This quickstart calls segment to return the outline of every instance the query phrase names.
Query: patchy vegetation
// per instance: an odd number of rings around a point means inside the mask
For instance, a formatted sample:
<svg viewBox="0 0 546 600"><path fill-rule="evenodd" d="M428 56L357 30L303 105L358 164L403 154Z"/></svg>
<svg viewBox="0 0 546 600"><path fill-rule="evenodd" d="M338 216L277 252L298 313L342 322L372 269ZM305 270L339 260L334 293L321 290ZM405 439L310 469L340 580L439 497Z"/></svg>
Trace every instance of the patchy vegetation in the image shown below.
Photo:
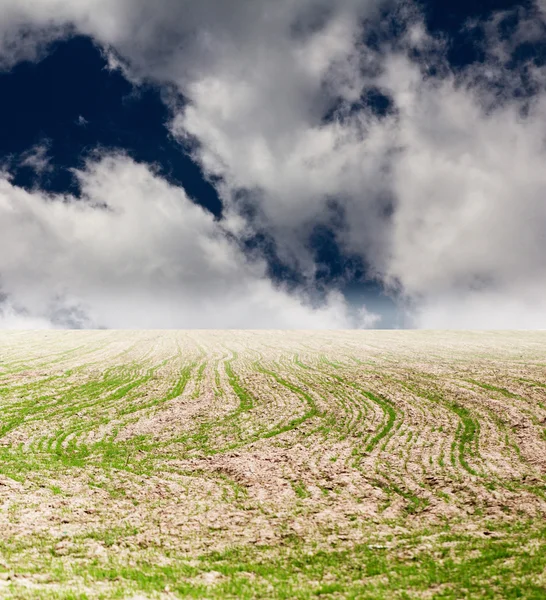
<svg viewBox="0 0 546 600"><path fill-rule="evenodd" d="M453 598L545 598L546 586L546 332L95 332L3 332L0 344L0 597L11 598Z"/></svg>

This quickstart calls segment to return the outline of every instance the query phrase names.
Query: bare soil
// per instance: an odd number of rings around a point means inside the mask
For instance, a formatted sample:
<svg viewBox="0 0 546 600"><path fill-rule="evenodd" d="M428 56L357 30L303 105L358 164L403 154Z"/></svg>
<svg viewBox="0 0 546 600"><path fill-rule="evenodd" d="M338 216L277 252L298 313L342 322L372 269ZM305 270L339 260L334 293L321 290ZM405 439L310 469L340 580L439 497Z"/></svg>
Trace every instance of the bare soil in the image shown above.
<svg viewBox="0 0 546 600"><path fill-rule="evenodd" d="M388 560L384 571L348 582L341 566L330 566L287 589L288 574L295 556L317 556L321 552L386 552L399 569L425 554L440 562L455 552L444 534L459 535L469 549L465 560L476 561L517 531L528 531L526 556L546 554L539 529L546 516L546 332L253 332L130 332L98 331L94 332L3 332L0 342L0 597L110 598L193 597L403 597L483 597L453 579L435 583L432 578L397 589ZM264 576L263 569L227 568L211 568L213 558L234 551L250 552L259 565L279 559L279 570ZM535 560L519 581L520 597L546 597L544 564ZM512 593L512 588L500 588L510 557L505 555L475 588L491 585L492 595ZM475 549L474 537L489 545Z"/></svg>

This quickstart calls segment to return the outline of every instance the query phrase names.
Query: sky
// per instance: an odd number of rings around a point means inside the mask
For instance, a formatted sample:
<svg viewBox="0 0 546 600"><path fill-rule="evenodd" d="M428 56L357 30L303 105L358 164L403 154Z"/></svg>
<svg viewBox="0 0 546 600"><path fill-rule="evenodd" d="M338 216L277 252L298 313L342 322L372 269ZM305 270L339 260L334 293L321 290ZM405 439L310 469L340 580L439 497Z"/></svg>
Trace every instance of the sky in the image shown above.
<svg viewBox="0 0 546 600"><path fill-rule="evenodd" d="M328 329L379 328L472 329L545 329L546 315L546 0L421 0L154 0L0 0L0 328L211 328Z"/></svg>

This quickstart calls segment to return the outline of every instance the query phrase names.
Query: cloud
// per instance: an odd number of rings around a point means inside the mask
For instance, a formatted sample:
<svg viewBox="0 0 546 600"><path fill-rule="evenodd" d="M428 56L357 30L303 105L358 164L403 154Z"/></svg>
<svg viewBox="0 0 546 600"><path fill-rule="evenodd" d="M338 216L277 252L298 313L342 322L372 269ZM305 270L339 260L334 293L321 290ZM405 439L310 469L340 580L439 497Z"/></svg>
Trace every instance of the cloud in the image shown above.
<svg viewBox="0 0 546 600"><path fill-rule="evenodd" d="M23 167L28 167L34 170L39 175L52 171L54 167L51 164L51 160L48 154L49 149L47 141L36 145L21 155L18 166Z"/></svg>
<svg viewBox="0 0 546 600"><path fill-rule="evenodd" d="M411 315L410 325L427 329L473 329L477 330L494 329L546 329L546 305L543 282L536 282L520 287L512 287L505 289L463 290L443 296L430 296L420 303L418 310Z"/></svg>
<svg viewBox="0 0 546 600"><path fill-rule="evenodd" d="M249 225L253 231L265 227L276 239L281 259L313 279L314 263L306 243L318 221L333 197L342 196L372 206L366 219L359 218L363 238L373 238L377 229L374 217L377 193L382 184L374 175L383 168L384 134L374 129L377 143L362 145L363 132L371 125L363 114L359 125L322 127L322 117L340 99L357 100L365 81L359 69L370 59L362 54L362 22L375 17L382 3L375 0L341 0L335 3L322 0L235 1L226 3L210 0L199 2L164 0L152 3L142 0L3 0L3 30L14 40L19 29L31 26L38 31L77 31L91 36L104 46L113 66L120 65L132 80L147 77L176 86L189 102L183 109L173 105L173 132L183 141L189 136L196 141L196 157L210 174L218 175L224 183L222 193L229 217L236 223L240 207L233 201L242 189L261 219ZM7 65L20 59L14 43L0 47Z"/></svg>
<svg viewBox="0 0 546 600"><path fill-rule="evenodd" d="M373 315L363 312L353 320L341 295L332 293L324 305L311 307L299 297L273 285L265 276L265 265L260 262L250 262L225 235L220 226L209 214L189 200L181 189L172 186L145 167L122 155L101 157L79 173L84 198L79 200L69 196L51 197L13 187L6 178L0 179L0 268L2 288L10 292L3 310L2 323L79 327L100 326L125 328L129 327L232 328L244 327L299 328L332 328L372 325L375 321Z"/></svg>
<svg viewBox="0 0 546 600"><path fill-rule="evenodd" d="M394 53L386 59L380 81L390 92L398 108L397 140L402 149L393 164L392 182L397 208L392 220L389 254L383 264L384 279L397 282L416 307L414 325L429 327L489 327L512 328L541 326L545 324L546 256L546 177L543 167L546 156L544 144L546 108L546 96L543 91L531 99L516 95L511 84L520 72L503 74L502 94L494 100L486 80L488 65L475 66L456 76L450 72L443 78L423 78L421 68L403 55ZM534 75L546 81L546 73L537 71Z"/></svg>
<svg viewBox="0 0 546 600"><path fill-rule="evenodd" d="M50 320L46 318L34 317L30 315L23 307L18 306L14 306L8 297L2 297L0 294L0 329L48 329L52 328L52 324Z"/></svg>
<svg viewBox="0 0 546 600"><path fill-rule="evenodd" d="M335 197L343 215L337 230L346 250L362 257L378 277L412 307L410 325L421 327L544 327L546 284L546 178L543 170L546 94L542 91L531 99L521 96L522 80L534 79L528 89L544 91L545 70L525 64L511 71L505 66L519 40L503 39L489 33L489 60L455 75L445 60L445 43L429 36L416 12L407 13L407 35L387 43L376 53L358 43L358 31L339 14L302 46L291 46L294 57L288 71L307 70L308 80L301 74L293 79L320 82L320 86L293 84L283 76L273 77L262 64L245 73L223 68L202 77L189 87L190 106L175 119L174 131L188 132L202 143L200 158L208 169L222 176L231 192L239 188L255 189L264 224L301 266L312 271L312 259L304 252L308 227L328 220L328 200ZM318 118L331 98L325 90L334 90L345 102L352 101L371 83L391 98L395 110L384 119L365 109L324 125ZM287 104L269 102L271 81L290 87ZM433 65L439 75L430 78L426 71ZM367 74L365 64L377 67Z"/></svg>
<svg viewBox="0 0 546 600"><path fill-rule="evenodd" d="M250 264L233 242L265 230L275 241L280 258L303 276L306 286L312 287L317 265L309 241L317 226L330 227L345 251L360 256L373 275L398 294L415 327L527 327L544 323L546 288L546 178L543 173L546 101L544 68L529 60L510 67L511 56L522 43L538 39L539 27L522 27L535 14L519 9L519 25L508 35L500 33L500 13L484 24L486 61L453 72L446 60L446 42L430 37L416 7L406 3L397 8L401 37L384 36L377 9L389 4L370 0L286 0L254 2L108 0L3 0L0 53L6 66L32 53L28 35L18 46L15 31L39 31L36 48L53 32L64 35L71 28L93 37L132 79L149 78L175 86L187 100L182 106L173 101L171 131L182 141L191 139L196 158L216 179L225 208L225 220L217 224L148 170L119 157L92 163L81 175L88 201L79 203L24 194L4 181L12 222L27 239L38 239L41 251L53 260L23 269L28 280L34 278L62 297L67 291L85 299L105 323L147 323L152 305L157 307L156 321L241 324L266 322L259 307L268 306L280 326L313 326L314 322L343 327L349 322L342 298L333 291L324 308L311 309L267 280L263 263ZM22 282L19 266L29 260L20 240L11 240L18 252L10 264L0 264L4 288L31 304L32 294ZM379 115L366 92L373 88L388 97L393 109ZM363 42L369 32L378 30L380 42L371 47Z"/></svg>

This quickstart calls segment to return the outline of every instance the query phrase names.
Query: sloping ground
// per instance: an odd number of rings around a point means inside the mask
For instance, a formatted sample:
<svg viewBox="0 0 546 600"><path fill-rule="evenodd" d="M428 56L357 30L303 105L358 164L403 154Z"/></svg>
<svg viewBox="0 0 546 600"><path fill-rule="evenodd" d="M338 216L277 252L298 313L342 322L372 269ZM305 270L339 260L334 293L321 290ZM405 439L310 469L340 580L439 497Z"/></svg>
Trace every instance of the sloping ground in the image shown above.
<svg viewBox="0 0 546 600"><path fill-rule="evenodd" d="M0 597L11 598L546 598L546 332L97 332L7 332L0 334Z"/></svg>

